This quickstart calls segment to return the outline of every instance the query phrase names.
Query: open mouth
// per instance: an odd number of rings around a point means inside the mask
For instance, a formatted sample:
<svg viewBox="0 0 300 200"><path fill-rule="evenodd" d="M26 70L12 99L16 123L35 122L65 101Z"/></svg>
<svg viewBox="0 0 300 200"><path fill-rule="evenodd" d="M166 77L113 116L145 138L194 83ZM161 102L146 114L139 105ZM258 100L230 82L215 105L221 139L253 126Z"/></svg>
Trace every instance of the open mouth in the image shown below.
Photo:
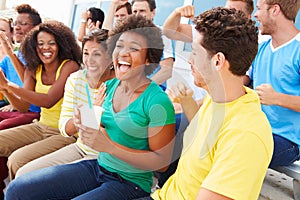
<svg viewBox="0 0 300 200"><path fill-rule="evenodd" d="M51 52L44 52L42 55L46 58L51 58L52 54Z"/></svg>
<svg viewBox="0 0 300 200"><path fill-rule="evenodd" d="M122 72L126 72L130 69L131 65L131 64L125 61L118 61L118 69Z"/></svg>

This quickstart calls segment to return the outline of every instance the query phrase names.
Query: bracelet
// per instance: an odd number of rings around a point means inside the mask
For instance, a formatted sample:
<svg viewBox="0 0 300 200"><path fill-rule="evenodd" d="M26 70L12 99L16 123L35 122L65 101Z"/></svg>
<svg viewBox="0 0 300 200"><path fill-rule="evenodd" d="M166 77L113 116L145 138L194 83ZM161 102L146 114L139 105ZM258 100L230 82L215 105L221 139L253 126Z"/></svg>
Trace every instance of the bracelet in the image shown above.
<svg viewBox="0 0 300 200"><path fill-rule="evenodd" d="M80 23L81 22L82 23L86 23L87 21L85 19L81 19Z"/></svg>

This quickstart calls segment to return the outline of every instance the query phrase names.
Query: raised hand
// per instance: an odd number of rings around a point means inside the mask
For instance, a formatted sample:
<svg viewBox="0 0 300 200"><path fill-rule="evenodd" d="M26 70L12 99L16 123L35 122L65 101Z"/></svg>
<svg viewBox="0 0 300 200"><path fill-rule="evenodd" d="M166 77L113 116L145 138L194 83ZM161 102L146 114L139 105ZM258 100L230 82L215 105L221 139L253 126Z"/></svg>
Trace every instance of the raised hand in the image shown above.
<svg viewBox="0 0 300 200"><path fill-rule="evenodd" d="M181 6L183 7L176 8L176 12L182 16L180 17L193 18L194 18L194 6L190 5L185 5L187 6Z"/></svg>
<svg viewBox="0 0 300 200"><path fill-rule="evenodd" d="M2 31L0 31L0 38L1 50L2 50L4 54L9 55L7 54L13 53L13 47L5 33Z"/></svg>

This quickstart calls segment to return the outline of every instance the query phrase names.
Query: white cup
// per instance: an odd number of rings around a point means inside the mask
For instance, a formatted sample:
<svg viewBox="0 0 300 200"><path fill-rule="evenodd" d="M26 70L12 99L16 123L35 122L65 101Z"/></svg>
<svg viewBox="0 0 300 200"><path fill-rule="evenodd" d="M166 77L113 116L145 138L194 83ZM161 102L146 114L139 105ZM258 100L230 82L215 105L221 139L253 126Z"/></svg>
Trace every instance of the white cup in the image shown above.
<svg viewBox="0 0 300 200"><path fill-rule="evenodd" d="M98 130L100 127L101 117L104 110L101 106L95 106L94 104L92 108L88 108L90 107L86 105L80 107L81 123L85 126Z"/></svg>

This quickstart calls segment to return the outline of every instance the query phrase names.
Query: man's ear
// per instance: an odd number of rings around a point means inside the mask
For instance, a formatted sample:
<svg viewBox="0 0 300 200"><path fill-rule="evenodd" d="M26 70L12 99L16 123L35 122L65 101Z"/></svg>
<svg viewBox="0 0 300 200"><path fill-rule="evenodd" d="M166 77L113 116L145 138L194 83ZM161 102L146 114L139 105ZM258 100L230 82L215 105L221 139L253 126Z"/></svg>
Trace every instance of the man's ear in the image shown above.
<svg viewBox="0 0 300 200"><path fill-rule="evenodd" d="M221 70L224 65L224 64L226 60L225 55L221 52L219 52L215 54L212 59L213 61L214 66L216 67L217 71Z"/></svg>
<svg viewBox="0 0 300 200"><path fill-rule="evenodd" d="M155 8L152 12L151 10L151 16L152 20L153 20L156 14L156 10Z"/></svg>

